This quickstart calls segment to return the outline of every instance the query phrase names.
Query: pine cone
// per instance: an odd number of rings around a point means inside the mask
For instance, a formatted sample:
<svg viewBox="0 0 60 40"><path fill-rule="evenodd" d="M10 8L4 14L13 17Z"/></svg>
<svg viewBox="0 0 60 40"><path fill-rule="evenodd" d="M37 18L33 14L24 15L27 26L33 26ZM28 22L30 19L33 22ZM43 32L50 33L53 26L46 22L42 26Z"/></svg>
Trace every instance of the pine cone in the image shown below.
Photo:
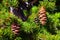
<svg viewBox="0 0 60 40"><path fill-rule="evenodd" d="M20 31L19 28L20 30L20 26L18 24L14 23L11 25L11 29L15 35L19 35Z"/></svg>
<svg viewBox="0 0 60 40"><path fill-rule="evenodd" d="M39 19L42 25L45 25L46 23L47 18L46 14L46 10L44 6L42 6L39 11Z"/></svg>

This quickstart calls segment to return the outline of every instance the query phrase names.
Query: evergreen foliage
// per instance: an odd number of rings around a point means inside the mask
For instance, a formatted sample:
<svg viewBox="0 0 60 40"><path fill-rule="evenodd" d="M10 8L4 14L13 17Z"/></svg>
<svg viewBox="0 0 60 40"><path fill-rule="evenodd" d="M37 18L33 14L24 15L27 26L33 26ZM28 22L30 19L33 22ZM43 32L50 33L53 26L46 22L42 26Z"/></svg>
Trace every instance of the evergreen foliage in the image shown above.
<svg viewBox="0 0 60 40"><path fill-rule="evenodd" d="M38 6L33 6L30 10L31 13L26 21L24 22L19 18L13 14L11 12L10 14L9 7L12 6L16 8L17 8L19 3L18 0L3 0L1 1L0 2L0 40L60 40L60 14L59 9L60 11L60 5L59 4L57 5L55 4L59 3L59 0L42 0L44 1L40 0L39 1L39 2ZM47 16L47 24L43 26L44 25L40 25L42 24L39 22L38 16L38 12L41 7L41 6L45 6L47 13L46 12ZM11 25L14 21L14 19L17 23L18 24L20 25L20 34L18 36L14 35L14 34L11 29ZM29 14L28 11L24 10L23 11L26 16ZM27 1L29 0L25 0ZM36 19L37 17L37 21Z"/></svg>

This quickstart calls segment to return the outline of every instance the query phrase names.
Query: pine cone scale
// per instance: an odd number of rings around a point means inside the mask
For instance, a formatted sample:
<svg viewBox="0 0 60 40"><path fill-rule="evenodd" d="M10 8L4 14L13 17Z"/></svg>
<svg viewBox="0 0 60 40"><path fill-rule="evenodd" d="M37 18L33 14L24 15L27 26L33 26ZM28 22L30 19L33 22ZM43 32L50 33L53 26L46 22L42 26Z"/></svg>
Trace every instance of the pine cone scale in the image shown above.
<svg viewBox="0 0 60 40"><path fill-rule="evenodd" d="M39 15L39 18L46 17L45 13L44 15L43 13L40 17Z"/></svg>

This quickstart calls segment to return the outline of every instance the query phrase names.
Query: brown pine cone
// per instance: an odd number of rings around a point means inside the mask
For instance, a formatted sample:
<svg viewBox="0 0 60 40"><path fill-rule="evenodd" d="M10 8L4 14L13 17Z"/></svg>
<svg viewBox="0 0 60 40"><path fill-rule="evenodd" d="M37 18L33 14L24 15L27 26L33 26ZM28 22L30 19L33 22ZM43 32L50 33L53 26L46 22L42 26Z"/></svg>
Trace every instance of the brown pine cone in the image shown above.
<svg viewBox="0 0 60 40"><path fill-rule="evenodd" d="M11 29L12 31L15 35L19 35L20 31L19 28L20 30L20 26L18 24L14 23L11 25Z"/></svg>
<svg viewBox="0 0 60 40"><path fill-rule="evenodd" d="M42 25L45 25L46 23L47 18L46 14L46 10L44 6L42 6L39 11L39 19Z"/></svg>

